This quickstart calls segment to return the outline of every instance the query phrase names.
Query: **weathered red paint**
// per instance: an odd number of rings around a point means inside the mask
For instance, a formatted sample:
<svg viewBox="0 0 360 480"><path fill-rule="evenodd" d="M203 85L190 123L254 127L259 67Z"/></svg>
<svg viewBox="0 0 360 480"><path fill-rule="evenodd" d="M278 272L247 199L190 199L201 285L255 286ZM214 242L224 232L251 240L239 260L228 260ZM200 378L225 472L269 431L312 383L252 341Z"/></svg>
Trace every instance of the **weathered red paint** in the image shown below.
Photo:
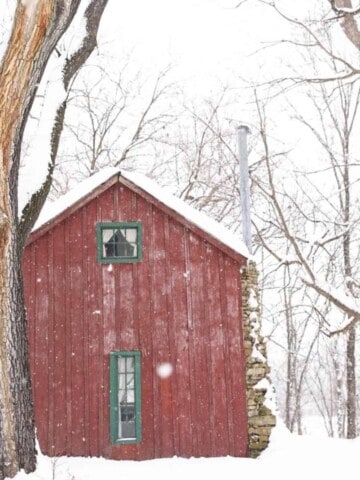
<svg viewBox="0 0 360 480"><path fill-rule="evenodd" d="M174 456L246 456L247 435L244 351L242 337L240 268L244 258L186 221L145 192L120 177L119 183L113 179L33 235L29 240L24 259L24 275L37 429L40 446L43 452L50 455L102 456L115 459L145 459ZM109 353L113 350L140 350L142 354L142 443L133 445L111 445L109 434ZM96 246L96 223L102 221L141 221L143 226L143 260L139 263L110 265L97 263ZM163 362L170 362L175 369L169 379L161 379L156 373L156 366Z"/></svg>

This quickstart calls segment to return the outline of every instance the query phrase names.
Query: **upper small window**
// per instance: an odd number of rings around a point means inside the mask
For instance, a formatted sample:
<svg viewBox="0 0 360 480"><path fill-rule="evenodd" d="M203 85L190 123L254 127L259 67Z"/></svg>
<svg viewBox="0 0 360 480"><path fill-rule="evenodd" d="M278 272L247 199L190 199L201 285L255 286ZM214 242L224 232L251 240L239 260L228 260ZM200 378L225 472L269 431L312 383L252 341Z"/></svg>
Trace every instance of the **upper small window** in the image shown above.
<svg viewBox="0 0 360 480"><path fill-rule="evenodd" d="M142 233L141 224L138 222L123 222L119 223L98 223L97 228L98 254L98 259L100 263L129 263L141 261L142 256Z"/></svg>

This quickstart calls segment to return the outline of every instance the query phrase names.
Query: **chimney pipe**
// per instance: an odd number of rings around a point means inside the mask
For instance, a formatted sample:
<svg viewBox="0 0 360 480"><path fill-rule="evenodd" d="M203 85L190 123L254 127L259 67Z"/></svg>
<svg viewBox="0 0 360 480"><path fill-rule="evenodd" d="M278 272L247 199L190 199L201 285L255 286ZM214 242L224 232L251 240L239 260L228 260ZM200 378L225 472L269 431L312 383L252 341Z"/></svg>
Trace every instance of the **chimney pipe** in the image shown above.
<svg viewBox="0 0 360 480"><path fill-rule="evenodd" d="M238 136L238 148L240 168L240 188L241 202L242 224L243 240L248 249L251 256L252 254L252 238L251 229L250 206L249 172L248 165L247 135L251 133L249 127L245 125L240 125L237 130Z"/></svg>

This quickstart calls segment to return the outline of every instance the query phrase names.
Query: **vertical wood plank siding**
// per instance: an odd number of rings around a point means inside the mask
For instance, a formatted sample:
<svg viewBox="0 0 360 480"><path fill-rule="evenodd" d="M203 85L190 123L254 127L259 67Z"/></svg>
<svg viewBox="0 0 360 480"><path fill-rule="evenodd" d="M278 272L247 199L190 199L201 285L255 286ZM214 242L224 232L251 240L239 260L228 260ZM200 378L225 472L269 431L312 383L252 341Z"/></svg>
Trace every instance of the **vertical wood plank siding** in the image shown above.
<svg viewBox="0 0 360 480"><path fill-rule="evenodd" d="M156 202L151 203L125 186L117 183L27 246L24 261L25 292L29 324L30 352L38 436L42 452L51 455L65 455L102 456L115 459L145 459L174 456L217 456L226 455L245 456L247 440L244 358L241 316L240 267L239 263L157 207ZM109 433L109 353L113 350L140 350L142 355L142 440L141 444L111 445ZM97 263L96 246L96 224L100 221L141 221L143 228L143 259L140 263L110 265ZM156 372L157 365L170 361L174 370L169 378L160 378Z"/></svg>

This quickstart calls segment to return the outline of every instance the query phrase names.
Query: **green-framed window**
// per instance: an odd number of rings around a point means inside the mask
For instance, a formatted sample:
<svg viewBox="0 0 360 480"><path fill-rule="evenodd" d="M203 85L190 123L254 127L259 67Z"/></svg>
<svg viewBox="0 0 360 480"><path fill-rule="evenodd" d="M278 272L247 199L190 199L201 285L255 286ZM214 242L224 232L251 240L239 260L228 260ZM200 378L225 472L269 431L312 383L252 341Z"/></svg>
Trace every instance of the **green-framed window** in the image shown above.
<svg viewBox="0 0 360 480"><path fill-rule="evenodd" d="M112 443L117 444L139 443L141 440L141 353L138 351L114 351L110 353L110 435Z"/></svg>
<svg viewBox="0 0 360 480"><path fill-rule="evenodd" d="M100 263L130 263L139 262L142 257L142 226L140 222L102 222L97 224L97 243L98 259Z"/></svg>

